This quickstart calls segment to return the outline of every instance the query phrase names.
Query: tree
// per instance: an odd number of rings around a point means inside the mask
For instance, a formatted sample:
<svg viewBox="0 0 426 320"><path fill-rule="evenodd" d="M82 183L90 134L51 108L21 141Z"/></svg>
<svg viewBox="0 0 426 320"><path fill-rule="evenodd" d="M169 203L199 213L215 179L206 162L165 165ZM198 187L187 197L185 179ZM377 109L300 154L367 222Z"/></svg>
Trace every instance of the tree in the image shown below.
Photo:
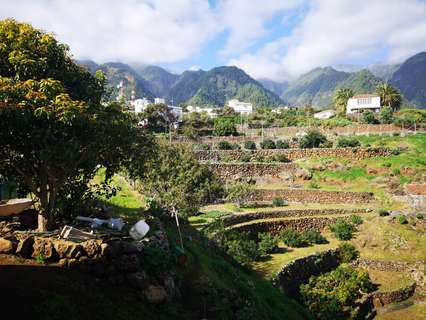
<svg viewBox="0 0 426 320"><path fill-rule="evenodd" d="M393 109L394 111L399 109L401 105L402 100L402 96L399 90L398 90L391 85L387 83L382 83L377 86L377 93L380 97L382 105L387 106Z"/></svg>
<svg viewBox="0 0 426 320"><path fill-rule="evenodd" d="M151 131L159 133L161 132L165 132L171 129L171 124L176 122L176 117L168 106L160 103L161 104L150 104L143 113L142 112L139 116L141 120L147 120L147 129Z"/></svg>
<svg viewBox="0 0 426 320"><path fill-rule="evenodd" d="M359 319L359 315L356 314L357 310L353 310L354 302L364 294L372 292L375 288L369 277L367 272L355 269L349 266L342 265L333 271L317 276L312 276L307 284L300 285L300 292L303 302L316 317L318 319L324 320L345 319Z"/></svg>
<svg viewBox="0 0 426 320"><path fill-rule="evenodd" d="M389 124L393 122L393 110L392 108L388 106L384 106L380 111L380 116L379 114L380 120L380 122L383 124Z"/></svg>
<svg viewBox="0 0 426 320"><path fill-rule="evenodd" d="M376 123L376 120L374 114L371 110L364 110L362 113L362 123L368 124L372 124Z"/></svg>
<svg viewBox="0 0 426 320"><path fill-rule="evenodd" d="M238 134L235 124L235 123L233 118L225 117L219 117L214 120L214 134L218 136L237 136Z"/></svg>
<svg viewBox="0 0 426 320"><path fill-rule="evenodd" d="M321 146L323 144L327 142L327 138L317 130L310 130L306 135L302 137L299 143L300 148L317 148Z"/></svg>
<svg viewBox="0 0 426 320"><path fill-rule="evenodd" d="M236 181L229 185L227 189L227 200L233 202L237 203L238 206L240 206L246 202L253 195L254 191L254 187L250 184L246 182L242 182Z"/></svg>
<svg viewBox="0 0 426 320"><path fill-rule="evenodd" d="M222 195L222 187L214 173L206 166L201 164L194 158L191 150L186 146L182 144L169 144L162 141L158 141L155 146L153 155L149 160L145 162L145 167L141 170L133 170L130 174L131 177L140 181L140 186L141 192L150 196L156 200L163 209L172 214L178 213L184 217L197 213L200 206L214 200Z"/></svg>
<svg viewBox="0 0 426 320"><path fill-rule="evenodd" d="M348 100L354 96L354 92L352 89L348 88L339 88L335 93L333 99L335 105L336 111L340 114L345 114Z"/></svg>
<svg viewBox="0 0 426 320"><path fill-rule="evenodd" d="M105 78L100 74L96 77L74 63L69 54L66 46L57 42L54 37L28 25L11 20L0 21L0 162L5 163L5 172L9 175L23 181L39 201L39 230L43 231L52 226L54 215L58 212L57 201L64 186L78 180L89 181L95 173L99 165L106 167L106 179L110 178L135 148L133 136L144 136L136 126L136 122L129 114L122 112L122 106L116 103L101 103L105 86Z"/></svg>

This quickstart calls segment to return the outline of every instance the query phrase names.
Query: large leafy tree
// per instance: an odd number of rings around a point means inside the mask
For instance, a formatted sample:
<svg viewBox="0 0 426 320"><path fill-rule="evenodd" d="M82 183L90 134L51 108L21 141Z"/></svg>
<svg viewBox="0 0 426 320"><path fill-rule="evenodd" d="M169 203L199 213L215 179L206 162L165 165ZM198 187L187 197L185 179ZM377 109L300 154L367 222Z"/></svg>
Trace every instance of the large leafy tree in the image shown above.
<svg viewBox="0 0 426 320"><path fill-rule="evenodd" d="M94 174L99 165L106 167L109 178L136 148L135 137L143 144L142 134L129 114L122 112L120 104L101 103L104 91L105 80L102 76L94 77L88 72L74 63L69 54L66 46L58 43L53 36L36 29L27 24L19 23L13 20L0 21L0 160L3 164L2 169L6 175L14 177L24 182L39 201L39 230L45 230L52 225L57 208L57 201L61 188L76 181L88 181Z"/></svg>
<svg viewBox="0 0 426 320"><path fill-rule="evenodd" d="M339 88L335 93L333 98L336 110L339 114L343 114L345 113L348 100L354 96L354 92L352 89L348 88Z"/></svg>
<svg viewBox="0 0 426 320"><path fill-rule="evenodd" d="M398 90L391 85L387 83L382 83L377 86L377 94L380 96L381 100L381 104L385 106L391 107L394 111L399 109L401 105L402 101L402 96L399 90Z"/></svg>

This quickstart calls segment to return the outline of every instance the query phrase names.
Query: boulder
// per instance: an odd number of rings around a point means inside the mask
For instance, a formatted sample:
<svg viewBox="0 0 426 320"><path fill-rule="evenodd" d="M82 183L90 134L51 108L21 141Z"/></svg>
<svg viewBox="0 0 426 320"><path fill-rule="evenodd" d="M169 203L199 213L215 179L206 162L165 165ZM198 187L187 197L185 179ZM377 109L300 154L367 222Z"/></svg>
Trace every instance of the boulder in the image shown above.
<svg viewBox="0 0 426 320"><path fill-rule="evenodd" d="M25 258L30 258L33 252L34 238L33 236L27 236L20 239L20 240L17 246L16 253L16 254L21 256Z"/></svg>
<svg viewBox="0 0 426 320"><path fill-rule="evenodd" d="M307 170L301 169L297 169L295 172L295 176L304 180L310 180L312 177L312 173Z"/></svg>
<svg viewBox="0 0 426 320"><path fill-rule="evenodd" d="M148 302L152 304L158 304L164 302L167 298L167 293L164 287L160 286L158 286L150 285L144 292L144 294Z"/></svg>
<svg viewBox="0 0 426 320"><path fill-rule="evenodd" d="M102 249L101 247L101 243L97 240L88 240L84 242L83 241L82 246L88 257L93 257L101 253Z"/></svg>
<svg viewBox="0 0 426 320"><path fill-rule="evenodd" d="M47 238L35 237L34 240L32 256L35 260L39 257L43 258L44 259L54 261L52 260L57 260L58 256L51 239Z"/></svg>
<svg viewBox="0 0 426 320"><path fill-rule="evenodd" d="M12 253L14 250L14 246L13 242L4 238L0 238L0 253Z"/></svg>
<svg viewBox="0 0 426 320"><path fill-rule="evenodd" d="M57 240L53 242L54 247L59 256L59 258L70 258L74 259L79 257L82 256L83 248L80 244L71 241L61 240Z"/></svg>

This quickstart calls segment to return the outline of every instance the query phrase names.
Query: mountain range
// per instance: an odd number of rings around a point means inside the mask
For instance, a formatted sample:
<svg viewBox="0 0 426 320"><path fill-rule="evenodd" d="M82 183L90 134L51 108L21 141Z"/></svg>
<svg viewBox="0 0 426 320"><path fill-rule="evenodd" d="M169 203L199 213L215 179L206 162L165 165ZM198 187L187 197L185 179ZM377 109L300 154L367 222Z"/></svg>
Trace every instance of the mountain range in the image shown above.
<svg viewBox="0 0 426 320"><path fill-rule="evenodd" d="M99 64L89 60L81 60L76 62L92 71L101 70L106 74L111 92L111 97L117 97L120 89L125 98L129 99L134 89L137 97L145 97L151 99L155 97L163 97L170 103L177 105L181 104L205 106L223 106L227 100L235 98L242 101L251 102L256 107L275 107L282 104L298 106L311 105L317 107L324 108L332 106L333 95L336 90L343 87L352 89L356 94L363 93L374 93L376 86L381 82L389 82L400 90L408 103L418 107L426 106L426 52L421 52L411 57L401 64L377 64L365 66L347 64L316 68L292 81L277 82L267 79L255 80L242 70L234 66L224 66L214 68L208 71L200 70L196 71L188 70L180 74L176 74L157 66L149 65L130 65L114 62ZM123 88L119 89L121 82Z"/></svg>

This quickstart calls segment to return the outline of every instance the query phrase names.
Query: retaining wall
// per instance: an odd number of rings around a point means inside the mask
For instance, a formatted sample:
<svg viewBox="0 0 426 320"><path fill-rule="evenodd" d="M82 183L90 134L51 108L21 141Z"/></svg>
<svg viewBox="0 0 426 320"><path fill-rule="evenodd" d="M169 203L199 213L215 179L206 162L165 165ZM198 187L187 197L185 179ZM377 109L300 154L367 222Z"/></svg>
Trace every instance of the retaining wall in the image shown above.
<svg viewBox="0 0 426 320"><path fill-rule="evenodd" d="M288 217L304 217L316 215L320 215L351 214L363 214L371 211L371 209L356 209L352 210L344 209L292 209L290 210L280 210L264 212L255 212L239 214L233 214L229 216L224 217L223 220L225 226L228 226L246 222L253 220L273 218Z"/></svg>
<svg viewBox="0 0 426 320"><path fill-rule="evenodd" d="M319 253L317 253L301 258L297 259L284 266L272 280L274 285L282 290L285 294L289 295L298 293L300 285L308 282L310 277L313 275L318 275L325 272L328 272L334 269L340 264L339 256L339 252L336 248Z"/></svg>
<svg viewBox="0 0 426 320"><path fill-rule="evenodd" d="M225 157L228 161L241 161L242 157L250 156L250 161L254 162L259 157L272 157L278 155L282 155L290 161L309 158L330 157L336 157L354 160L359 160L379 156L387 156L391 155L391 150L387 148L315 148L311 149L271 149L249 150L197 150L193 151L196 158L201 161L219 161Z"/></svg>
<svg viewBox="0 0 426 320"><path fill-rule="evenodd" d="M288 202L305 203L333 203L356 204L364 204L372 201L374 197L373 193L363 192L328 191L324 190L308 189L281 189L279 190L257 189L249 200L252 201L271 201L275 198L281 198Z"/></svg>
<svg viewBox="0 0 426 320"><path fill-rule="evenodd" d="M208 165L220 178L225 180L229 179L244 178L252 178L268 176L278 178L282 172L294 172L296 169L296 165L292 163L229 163L217 162L215 163L209 163Z"/></svg>
<svg viewBox="0 0 426 320"><path fill-rule="evenodd" d="M414 295L417 286L415 282L407 286L397 290L386 292L375 292L371 294L374 307L378 308L386 305L403 301L408 299Z"/></svg>

